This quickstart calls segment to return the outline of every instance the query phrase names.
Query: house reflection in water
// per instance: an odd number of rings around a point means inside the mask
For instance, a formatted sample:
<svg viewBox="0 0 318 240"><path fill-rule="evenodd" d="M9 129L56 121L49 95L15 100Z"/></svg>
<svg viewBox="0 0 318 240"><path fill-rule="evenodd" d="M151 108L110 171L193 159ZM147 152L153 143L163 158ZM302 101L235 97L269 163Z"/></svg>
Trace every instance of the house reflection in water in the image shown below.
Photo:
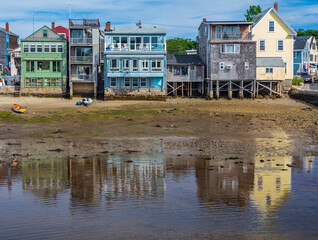
<svg viewBox="0 0 318 240"><path fill-rule="evenodd" d="M232 160L210 160L206 161L198 160L196 165L196 176L198 188L197 193L200 200L205 203L213 205L216 204L225 204L233 206L246 206L249 198L249 193L253 186L254 166L247 163L246 161L242 162L236 162Z"/></svg>
<svg viewBox="0 0 318 240"><path fill-rule="evenodd" d="M63 159L44 159L39 161L26 159L22 161L23 185L23 190L30 191L39 197L43 197L48 200L52 200L57 199L58 194L63 192L68 189L68 169L67 162Z"/></svg>
<svg viewBox="0 0 318 240"><path fill-rule="evenodd" d="M106 198L109 201L113 200L136 199L161 199L164 197L166 189L166 182L165 177L166 161L164 156L161 152L156 154L146 154L134 156L131 155L127 156L108 156L106 162L107 163L106 170L106 176L104 186L104 190Z"/></svg>
<svg viewBox="0 0 318 240"><path fill-rule="evenodd" d="M286 165L291 163L291 156L283 156L281 157L276 157L274 160L270 158L270 161L265 160L264 162L257 158L255 160L255 169L254 184L254 188L251 194L251 199L254 205L264 216L276 212L280 206L284 204L290 192L291 188L291 168Z"/></svg>

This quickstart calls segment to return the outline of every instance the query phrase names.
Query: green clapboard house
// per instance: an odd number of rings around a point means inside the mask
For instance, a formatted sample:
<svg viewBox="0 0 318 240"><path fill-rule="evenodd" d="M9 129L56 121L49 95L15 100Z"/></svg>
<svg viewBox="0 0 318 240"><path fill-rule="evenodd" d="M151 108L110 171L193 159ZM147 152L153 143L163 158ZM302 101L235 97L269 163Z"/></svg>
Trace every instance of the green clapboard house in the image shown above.
<svg viewBox="0 0 318 240"><path fill-rule="evenodd" d="M67 72L67 40L59 35L47 26L44 26L25 39L21 40L21 95L47 96L63 96L66 94Z"/></svg>

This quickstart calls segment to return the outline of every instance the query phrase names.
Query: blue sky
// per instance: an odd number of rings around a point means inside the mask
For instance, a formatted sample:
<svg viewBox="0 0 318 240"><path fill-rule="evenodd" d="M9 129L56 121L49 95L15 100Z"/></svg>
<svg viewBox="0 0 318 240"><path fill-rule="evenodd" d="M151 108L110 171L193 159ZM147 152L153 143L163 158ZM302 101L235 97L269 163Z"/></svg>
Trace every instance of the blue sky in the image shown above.
<svg viewBox="0 0 318 240"><path fill-rule="evenodd" d="M0 0L2 10L0 14L0 26L4 27L6 22L10 22L10 30L16 33L23 39L32 33L33 29L33 19L32 14L34 11L34 29L36 30L44 25L51 26L52 21L56 22L56 26L61 25L68 26L69 9L68 4L70 1L71 11L71 18L99 18L103 28L106 21L111 21L113 27L136 27L135 23L141 20L145 27L152 27L154 26L166 28L168 38L179 37L194 38L197 34L197 29L203 17L209 20L243 20L247 8L251 5L261 5L263 10L273 6L275 1L265 0L174 0L163 0L159 1L149 0L59 0L52 1L34 0L22 0L8 1ZM318 0L282 0L277 3L279 3L279 12L290 24L293 28L318 29Z"/></svg>

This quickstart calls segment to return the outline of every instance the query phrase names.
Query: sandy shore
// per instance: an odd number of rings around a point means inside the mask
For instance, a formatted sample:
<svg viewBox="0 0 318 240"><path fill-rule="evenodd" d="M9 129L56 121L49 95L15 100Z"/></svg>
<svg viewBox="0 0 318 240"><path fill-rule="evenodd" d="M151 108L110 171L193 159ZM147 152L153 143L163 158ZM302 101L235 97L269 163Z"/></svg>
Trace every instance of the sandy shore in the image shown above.
<svg viewBox="0 0 318 240"><path fill-rule="evenodd" d="M230 156L244 152L247 158L260 151L269 156L277 154L287 154L299 149L318 152L317 146L318 120L318 109L290 99L263 100L231 100L207 101L203 99L169 99L165 102L137 101L94 101L90 107L75 106L77 99L72 100L39 98L20 98L0 97L0 143L2 154L1 159L18 157L69 156L87 157L91 155L162 151L174 155L184 154L206 156ZM26 106L27 112L22 115L14 114L9 110L14 103Z"/></svg>

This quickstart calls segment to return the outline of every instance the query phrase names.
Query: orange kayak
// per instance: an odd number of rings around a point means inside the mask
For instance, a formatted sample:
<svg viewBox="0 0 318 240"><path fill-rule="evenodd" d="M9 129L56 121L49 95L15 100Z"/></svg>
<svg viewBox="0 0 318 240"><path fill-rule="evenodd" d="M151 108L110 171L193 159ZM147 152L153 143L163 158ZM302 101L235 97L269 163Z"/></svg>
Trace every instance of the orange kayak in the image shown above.
<svg viewBox="0 0 318 240"><path fill-rule="evenodd" d="M26 110L21 106L17 104L14 104L12 108L13 111L19 113L24 113Z"/></svg>

